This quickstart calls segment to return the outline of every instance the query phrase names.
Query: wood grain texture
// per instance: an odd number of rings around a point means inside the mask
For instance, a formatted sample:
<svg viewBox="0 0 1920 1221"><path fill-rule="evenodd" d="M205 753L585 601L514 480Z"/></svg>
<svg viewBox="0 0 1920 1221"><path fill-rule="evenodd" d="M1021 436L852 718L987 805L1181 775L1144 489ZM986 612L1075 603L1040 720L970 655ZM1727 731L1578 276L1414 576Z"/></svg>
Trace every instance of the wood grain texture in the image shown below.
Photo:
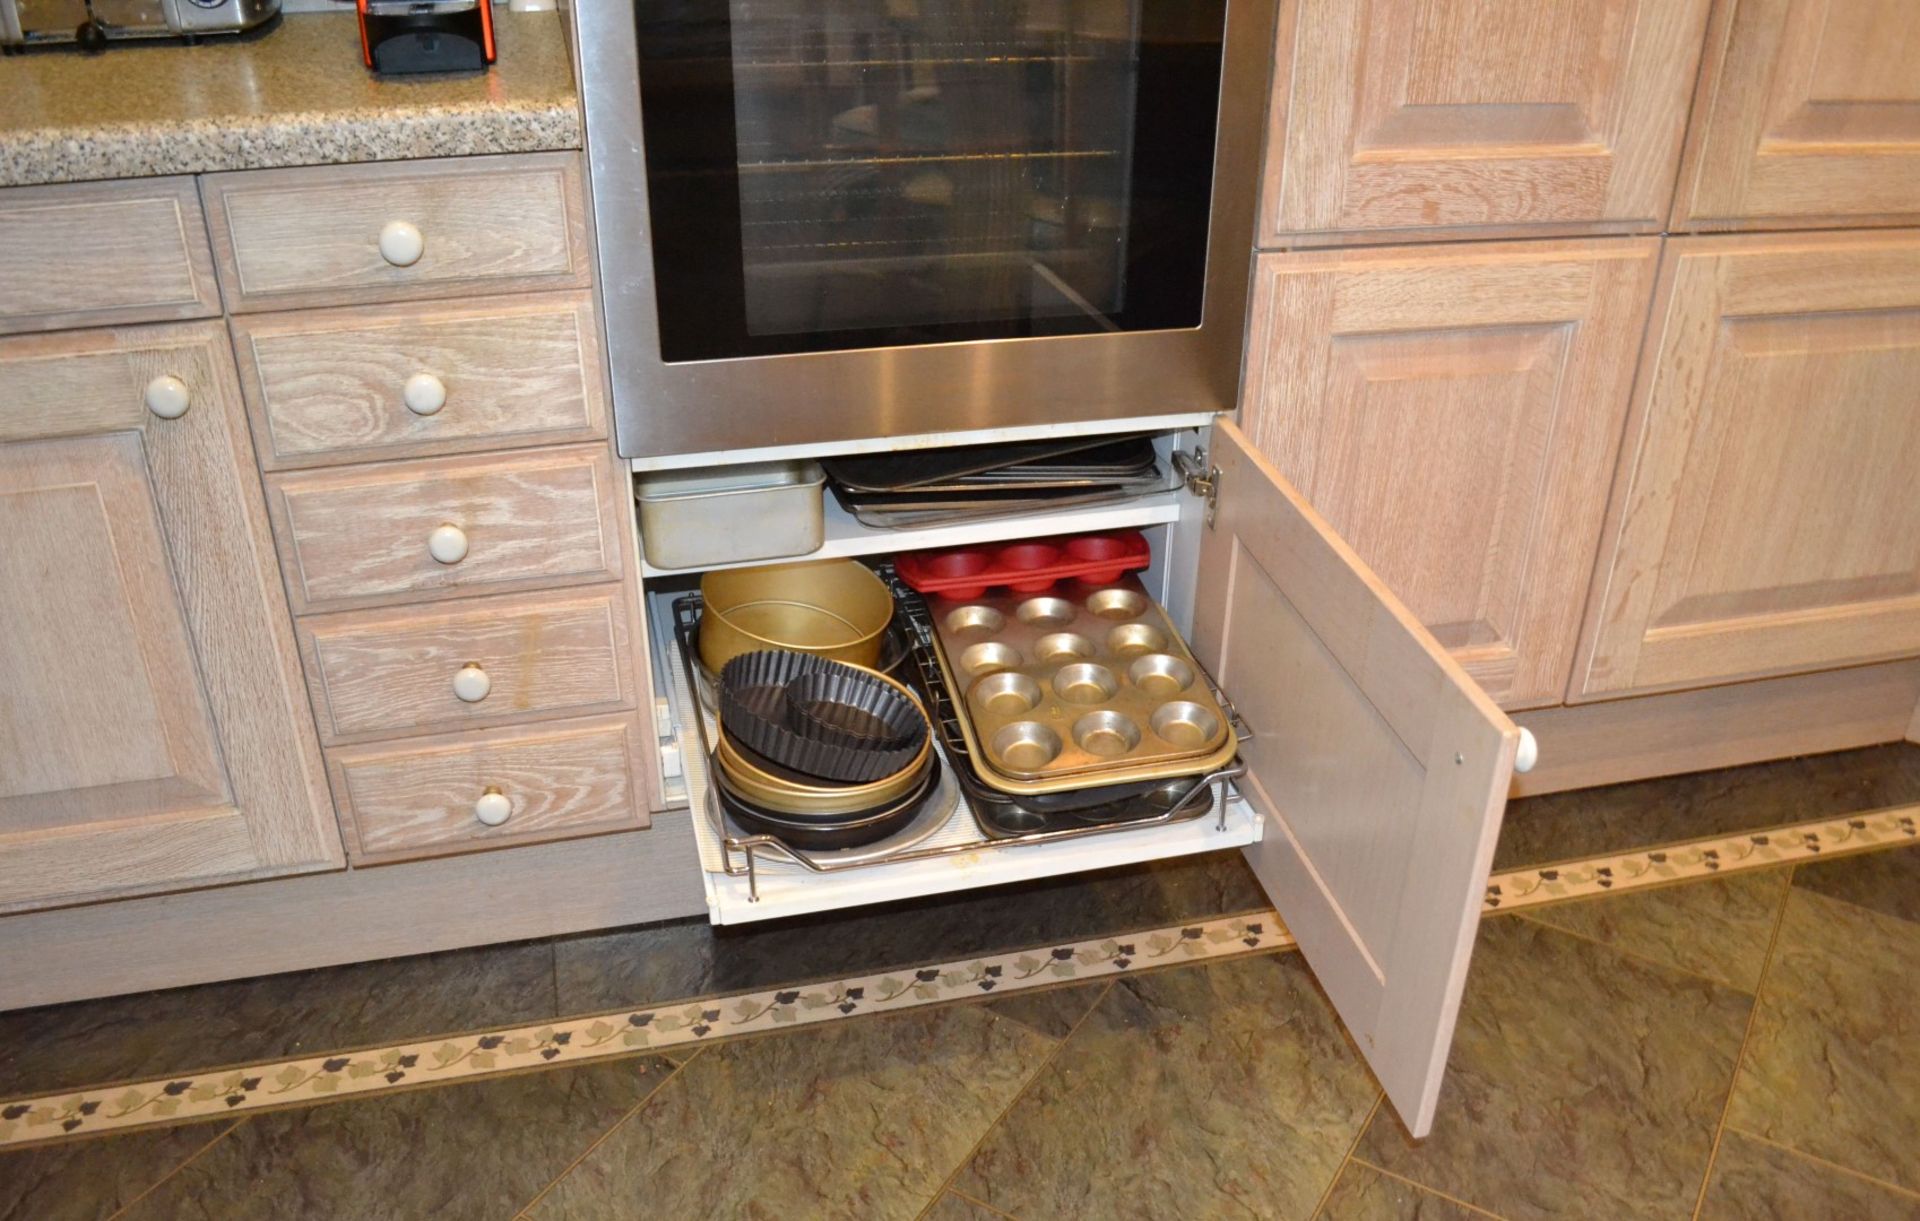
<svg viewBox="0 0 1920 1221"><path fill-rule="evenodd" d="M1234 425L1221 421L1212 431L1211 454L1221 473L1217 520L1202 538L1193 637L1194 653L1231 694L1254 734L1241 751L1251 770L1242 786L1269 821L1265 838L1246 850L1249 861L1408 1129L1421 1137L1431 1125L1504 806L1518 730Z"/></svg>
<svg viewBox="0 0 1920 1221"><path fill-rule="evenodd" d="M372 867L0 918L0 1010L608 928L702 915L706 909L690 816L683 811L655 821L648 830Z"/></svg>
<svg viewBox="0 0 1920 1221"><path fill-rule="evenodd" d="M1572 663L1655 269L1659 243L1649 238L1258 255L1240 422L1249 437L1488 692L1509 709L1560 702Z"/></svg>
<svg viewBox="0 0 1920 1221"><path fill-rule="evenodd" d="M1260 245L1279 246L1304 233L1431 230L1430 236L1471 237L1479 227L1625 225L1646 233L1659 230L1670 200L1710 0L1292 0L1281 14L1262 197Z"/></svg>
<svg viewBox="0 0 1920 1221"><path fill-rule="evenodd" d="M1915 737L1910 719L1920 707L1920 662L1902 661L1518 713L1513 719L1536 734L1542 759L1533 772L1513 777L1511 796L1526 796L1873 745Z"/></svg>
<svg viewBox="0 0 1920 1221"><path fill-rule="evenodd" d="M428 607L352 612L302 618L297 629L324 745L416 733L449 731L633 707L630 618L626 591L618 585L572 591L468 600ZM480 664L492 684L485 698L465 703L454 694L453 677L470 662Z"/></svg>
<svg viewBox="0 0 1920 1221"><path fill-rule="evenodd" d="M1594 583L1580 657L1568 695L1576 701L1819 669L1920 653L1920 506L1911 493L1920 462L1920 410L1912 391L1920 376L1920 233L1681 238L1669 242Z"/></svg>
<svg viewBox="0 0 1920 1221"><path fill-rule="evenodd" d="M0 334L137 322L201 318L219 314L219 296L198 197L191 178L179 177L125 182L0 189Z"/></svg>
<svg viewBox="0 0 1920 1221"><path fill-rule="evenodd" d="M365 307L238 317L232 324L236 351L264 468L272 470L598 439L607 435L607 407L598 370L602 357L591 297L584 293L559 293L456 304ZM409 377L430 373L446 388L447 402L435 415L420 415L408 409L401 395Z"/></svg>
<svg viewBox="0 0 1920 1221"><path fill-rule="evenodd" d="M1905 0L1718 0L1710 30L1670 224L1677 230L1902 225L1920 220L1920 26Z"/></svg>
<svg viewBox="0 0 1920 1221"><path fill-rule="evenodd" d="M636 757L644 745L643 725L631 715L483 731L429 739L336 748L328 752L328 763L352 860L362 863L536 842L567 836L643 827L649 822L634 782ZM473 806L489 786L499 788L513 805L507 822L491 828L476 819Z"/></svg>
<svg viewBox="0 0 1920 1221"><path fill-rule="evenodd" d="M9 573L45 602L8 611L10 645L0 688L29 695L0 748L0 773L11 777L7 799L28 805L0 834L0 910L72 902L337 866L342 859L281 586L272 571L270 543L229 348L218 324L175 325L0 340L0 375L18 399L0 466L8 482L8 509L23 545L7 549ZM164 421L137 406L148 380L163 373L182 379L192 395L188 412ZM113 400L66 399L77 390ZM80 423L61 417L64 400Z"/></svg>
<svg viewBox="0 0 1920 1221"><path fill-rule="evenodd" d="M591 258L583 221L582 176L578 153L562 152L242 172L207 176L200 180L224 299L229 313L451 297L477 292L496 294L587 285ZM424 254L410 267L391 266L379 255L378 234L389 221L412 222L425 238Z"/></svg>
<svg viewBox="0 0 1920 1221"><path fill-rule="evenodd" d="M625 473L615 471L606 447L589 445L476 457L420 460L269 476L269 508L294 609L301 613L592 582L619 577L626 568L617 520L631 498ZM428 536L443 524L455 524L469 536L469 553L457 563L440 564L427 549Z"/></svg>

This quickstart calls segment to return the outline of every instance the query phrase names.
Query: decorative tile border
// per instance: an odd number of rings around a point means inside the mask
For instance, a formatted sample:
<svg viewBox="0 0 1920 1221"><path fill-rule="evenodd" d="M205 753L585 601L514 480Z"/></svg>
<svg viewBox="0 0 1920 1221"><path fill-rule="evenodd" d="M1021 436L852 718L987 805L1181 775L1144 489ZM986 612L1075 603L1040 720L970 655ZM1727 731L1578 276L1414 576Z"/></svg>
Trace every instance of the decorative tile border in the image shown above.
<svg viewBox="0 0 1920 1221"><path fill-rule="evenodd" d="M1265 912L862 976L794 988L773 989L384 1047L0 1101L0 1148L466 1079L667 1049L741 1035L1109 976L1148 968L1287 949L1295 944L1276 914ZM1920 839L1920 805L1496 874L1489 881L1483 912L1490 914L1814 859L1893 847Z"/></svg>
<svg viewBox="0 0 1920 1221"><path fill-rule="evenodd" d="M1506 910L1815 859L1897 846L1920 837L1920 806L1902 806L1829 820L1819 820L1756 832L1749 832L1493 875L1484 901L1486 911Z"/></svg>
<svg viewBox="0 0 1920 1221"><path fill-rule="evenodd" d="M667 1049L727 1037L1083 980L1157 967L1287 948L1294 942L1271 917L1255 914L862 976L796 988L759 991L353 1052L265 1063L232 1069L0 1102L0 1147L146 1126Z"/></svg>

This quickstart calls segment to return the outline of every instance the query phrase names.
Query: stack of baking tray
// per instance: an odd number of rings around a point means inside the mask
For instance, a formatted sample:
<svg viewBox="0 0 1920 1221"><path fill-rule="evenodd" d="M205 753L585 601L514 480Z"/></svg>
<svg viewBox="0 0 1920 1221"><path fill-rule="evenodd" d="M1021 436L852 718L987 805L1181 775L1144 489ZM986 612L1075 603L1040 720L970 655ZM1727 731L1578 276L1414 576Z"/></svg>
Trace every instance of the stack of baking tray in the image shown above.
<svg viewBox="0 0 1920 1221"><path fill-rule="evenodd" d="M1125 500L1166 490L1167 483L1149 434L1118 438L1075 438L877 454L822 460L836 498L861 523L874 528L915 529Z"/></svg>
<svg viewBox="0 0 1920 1221"><path fill-rule="evenodd" d="M1095 587L1073 583L1042 597L1029 594L964 599L923 598L895 580L896 597L911 639L911 655L941 743L981 830L996 840L1126 823L1159 823L1202 815L1214 806L1213 782L1236 771L1237 740L1232 717L1157 606L1130 580Z"/></svg>

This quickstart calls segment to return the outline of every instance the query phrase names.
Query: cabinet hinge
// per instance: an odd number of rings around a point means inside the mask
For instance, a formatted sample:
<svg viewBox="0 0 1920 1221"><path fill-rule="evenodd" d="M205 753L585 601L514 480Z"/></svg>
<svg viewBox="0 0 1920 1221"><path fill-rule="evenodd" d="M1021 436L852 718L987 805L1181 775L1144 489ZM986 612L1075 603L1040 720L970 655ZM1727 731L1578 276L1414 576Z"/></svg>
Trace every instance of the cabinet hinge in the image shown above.
<svg viewBox="0 0 1920 1221"><path fill-rule="evenodd" d="M1215 521L1221 476L1220 468L1209 464L1206 450L1202 447L1196 447L1191 451L1174 450L1172 454L1172 462L1187 491L1204 499L1205 507L1204 523L1211 529Z"/></svg>

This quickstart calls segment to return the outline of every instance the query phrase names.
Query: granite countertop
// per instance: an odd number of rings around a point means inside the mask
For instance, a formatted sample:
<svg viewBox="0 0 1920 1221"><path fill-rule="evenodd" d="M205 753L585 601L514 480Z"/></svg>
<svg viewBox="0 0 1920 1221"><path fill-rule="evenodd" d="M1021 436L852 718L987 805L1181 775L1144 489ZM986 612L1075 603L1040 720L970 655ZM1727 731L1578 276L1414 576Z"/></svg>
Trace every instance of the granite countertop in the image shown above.
<svg viewBox="0 0 1920 1221"><path fill-rule="evenodd" d="M496 8L497 62L489 73L448 77L376 78L364 67L352 13L287 14L272 28L256 35L210 40L198 46L117 44L100 56L50 49L0 60L0 187L256 168L578 148L582 125L560 13L515 13Z"/></svg>

